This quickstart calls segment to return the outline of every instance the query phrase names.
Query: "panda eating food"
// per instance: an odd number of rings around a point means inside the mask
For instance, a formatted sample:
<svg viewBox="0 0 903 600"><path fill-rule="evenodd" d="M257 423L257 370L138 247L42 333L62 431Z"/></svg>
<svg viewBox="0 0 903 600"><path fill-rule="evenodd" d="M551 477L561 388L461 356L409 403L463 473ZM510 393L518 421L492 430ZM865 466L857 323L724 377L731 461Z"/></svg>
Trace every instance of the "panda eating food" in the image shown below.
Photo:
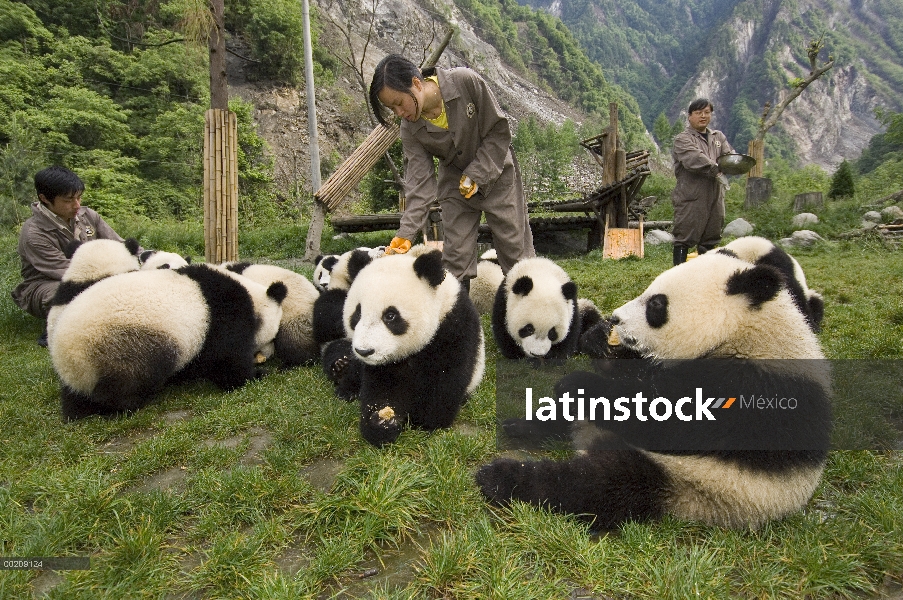
<svg viewBox="0 0 903 600"><path fill-rule="evenodd" d="M282 303L282 317L279 329L274 341L275 355L282 363L283 367L293 367L312 363L320 358L320 350L313 338L312 325L314 304L319 295L314 285L303 276L293 271L275 265L255 264L240 262L224 265L228 270L242 275L264 286L268 286L275 282L282 282L287 287L287 294Z"/></svg>
<svg viewBox="0 0 903 600"><path fill-rule="evenodd" d="M581 452L570 460L525 462L502 458L480 468L475 479L487 499L501 503L516 499L591 518L597 528L612 528L628 520L650 520L666 515L727 527L754 527L802 509L820 481L830 436L830 375L816 337L796 305L779 269L763 264L754 265L724 253L710 253L664 272L637 298L614 311L610 321L623 344L648 360L613 362L642 363L658 390L679 382L697 366L717 362L720 370L727 371L741 394L761 384L777 393L794 394L806 410L788 411L766 418L765 411L723 411L725 430L705 430L695 420L684 429L642 429L657 426L651 418L645 424L633 419L618 429L613 421L584 422L572 432ZM556 393L601 395L600 386L607 381L597 373L575 372L558 382ZM639 433L663 431L679 443L672 449L659 437Z"/></svg>
<svg viewBox="0 0 903 600"><path fill-rule="evenodd" d="M204 264L178 268L132 272L104 279L78 295L48 328L48 347L54 368L60 378L62 412L65 419L72 420L95 414L108 415L135 410L147 404L169 379L178 373L187 377L205 377L224 389L232 389L241 385L256 375L256 354L271 349L281 318L281 304L287 288L280 282L265 287L239 275Z"/></svg>
<svg viewBox="0 0 903 600"><path fill-rule="evenodd" d="M353 360L361 364L360 399L360 428L364 439L377 446L393 442L406 425L427 430L449 427L466 398L482 380L485 363L483 334L478 314L460 283L443 270L440 251L430 251L419 256L393 255L375 261L360 272L349 289L343 314L344 324L354 352Z"/></svg>

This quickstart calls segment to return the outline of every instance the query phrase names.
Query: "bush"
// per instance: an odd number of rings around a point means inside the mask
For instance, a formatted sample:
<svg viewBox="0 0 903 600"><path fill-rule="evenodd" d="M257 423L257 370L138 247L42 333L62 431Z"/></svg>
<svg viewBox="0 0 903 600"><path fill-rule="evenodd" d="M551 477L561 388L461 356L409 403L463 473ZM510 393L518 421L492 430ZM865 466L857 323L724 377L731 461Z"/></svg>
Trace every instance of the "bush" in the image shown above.
<svg viewBox="0 0 903 600"><path fill-rule="evenodd" d="M828 197L833 199L847 197L853 197L855 193L855 189L851 165L845 160L843 160L834 174L832 178L830 188L828 192Z"/></svg>

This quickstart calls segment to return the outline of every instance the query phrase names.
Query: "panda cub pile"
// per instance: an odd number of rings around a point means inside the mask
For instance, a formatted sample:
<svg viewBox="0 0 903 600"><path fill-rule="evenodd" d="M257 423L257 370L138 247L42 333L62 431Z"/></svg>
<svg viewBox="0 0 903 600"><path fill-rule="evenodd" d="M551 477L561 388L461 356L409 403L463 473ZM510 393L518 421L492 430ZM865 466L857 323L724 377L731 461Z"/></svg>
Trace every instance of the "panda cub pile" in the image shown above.
<svg viewBox="0 0 903 600"><path fill-rule="evenodd" d="M110 415L137 409L151 401L156 393L175 376L207 378L224 389L236 388L255 376L258 355L270 356L282 315L281 304L288 292L285 284L277 281L265 286L232 272L205 264L137 270L138 264L125 256L131 249L114 252L111 246L98 253L102 239L84 244L76 250L64 279L68 281L85 281L100 263L110 265L122 264L125 271L100 279L73 296L62 284L52 319L48 319L48 347L52 362L61 382L61 405L64 418L71 420L95 414ZM169 256L166 265L175 259Z"/></svg>

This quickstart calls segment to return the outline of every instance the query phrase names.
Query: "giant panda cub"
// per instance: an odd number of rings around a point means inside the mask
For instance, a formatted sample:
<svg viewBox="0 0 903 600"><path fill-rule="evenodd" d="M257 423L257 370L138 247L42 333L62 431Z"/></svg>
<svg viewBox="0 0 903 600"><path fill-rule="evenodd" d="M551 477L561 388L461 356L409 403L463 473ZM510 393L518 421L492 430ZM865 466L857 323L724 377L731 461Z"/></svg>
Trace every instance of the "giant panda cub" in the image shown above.
<svg viewBox="0 0 903 600"><path fill-rule="evenodd" d="M275 265L255 264L242 262L225 265L228 270L242 275L262 285L267 286L280 281L286 285L287 294L282 303L282 316L278 332L274 340L275 354L285 367L293 367L311 363L320 358L320 350L313 338L313 306L319 295L314 285L305 277L293 271Z"/></svg>
<svg viewBox="0 0 903 600"><path fill-rule="evenodd" d="M183 256L170 252L154 250L147 250L140 254L141 270L164 269L175 269L190 264L191 260L190 256Z"/></svg>
<svg viewBox="0 0 903 600"><path fill-rule="evenodd" d="M592 302L577 298L577 286L562 268L547 258L536 257L521 260L515 264L505 277L497 291L492 314L492 332L502 355L508 359L531 358L563 359L571 357L579 351L581 334L583 329L598 322L601 317Z"/></svg>
<svg viewBox="0 0 903 600"><path fill-rule="evenodd" d="M138 252L141 248L135 239L130 238L121 242L107 239L97 239L85 242L77 241L70 242L64 249L64 255L71 260L51 301L48 316L48 329L56 321L63 307L67 306L76 296L95 283L108 277L138 270L139 266Z"/></svg>
<svg viewBox="0 0 903 600"><path fill-rule="evenodd" d="M359 248L347 252L339 256L331 271L328 286L315 301L313 309L313 336L316 343L321 347L325 344L334 340L343 338L345 334L342 319L342 311L348 291L352 282L359 272L373 260L368 249Z"/></svg>
<svg viewBox="0 0 903 600"><path fill-rule="evenodd" d="M643 364L646 373L628 386L647 381L658 390L699 383L701 373L723 372L734 395L757 389L798 398L800 410L756 410L739 402L739 410L721 411L714 422L703 417L669 421L667 427L656 419L639 420L582 422L572 433L580 452L570 460L525 462L502 458L480 468L475 479L487 499L502 503L515 499L590 518L597 528L612 528L628 520L652 520L666 515L727 527L754 527L802 509L820 481L830 437L830 376L816 337L796 305L781 272L767 264L754 265L724 253L712 252L664 272L637 298L614 311L611 321L622 343L645 357L645 361L604 361ZM605 392L613 381L598 373L576 372L563 377L556 387L557 396L615 398L616 391Z"/></svg>
<svg viewBox="0 0 903 600"><path fill-rule="evenodd" d="M792 295L797 306L804 315L814 332L818 332L824 313L824 300L820 294L808 288L804 272L796 259L791 256L783 249L769 240L758 236L748 236L738 238L716 251L729 254L753 264L766 264L776 267L785 277L788 289Z"/></svg>
<svg viewBox="0 0 903 600"><path fill-rule="evenodd" d="M319 292L324 292L329 288L334 267L339 261L341 255L333 254L317 256L314 263L315 266L312 279L314 285ZM382 257L385 253L385 246L378 246L373 248L365 247L355 248L368 253L371 259Z"/></svg>
<svg viewBox="0 0 903 600"><path fill-rule="evenodd" d="M48 331L48 346L54 367L61 381L62 414L68 421L96 414L107 415L134 410L146 405L173 375L207 378L225 390L238 387L256 375L256 354L272 346L281 318L281 303L288 291L281 282L265 287L244 277L204 264L129 273L101 280L77 296Z"/></svg>
<svg viewBox="0 0 903 600"><path fill-rule="evenodd" d="M322 370L333 384L338 397L348 400L354 399L360 386L360 366L353 358L353 353L350 342L346 337L342 314L348 290L352 282L359 272L377 257L381 256L378 249L358 248L339 256L331 271L328 286L313 303L313 339L320 349Z"/></svg>
<svg viewBox="0 0 903 600"><path fill-rule="evenodd" d="M477 276L470 281L470 289L469 294L479 314L491 314L496 294L504 279L504 275L498 261L495 248L488 250L481 255L477 265Z"/></svg>
<svg viewBox="0 0 903 600"><path fill-rule="evenodd" d="M485 366L484 341L479 317L466 292L455 278L447 275L442 266L441 252L433 251L418 256L392 255L375 261L360 272L349 289L343 317L356 362L361 363L360 406L360 430L366 440L377 446L393 442L406 425L432 431L450 426L466 398L481 381Z"/></svg>

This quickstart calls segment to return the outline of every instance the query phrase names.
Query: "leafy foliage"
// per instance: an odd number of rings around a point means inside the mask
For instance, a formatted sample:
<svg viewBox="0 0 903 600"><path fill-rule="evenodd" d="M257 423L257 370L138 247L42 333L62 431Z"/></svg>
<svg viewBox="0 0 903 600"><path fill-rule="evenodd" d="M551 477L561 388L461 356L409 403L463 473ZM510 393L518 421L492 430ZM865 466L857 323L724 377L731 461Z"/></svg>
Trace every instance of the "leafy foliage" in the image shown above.
<svg viewBox="0 0 903 600"><path fill-rule="evenodd" d="M202 154L204 118L208 95L206 52L180 43L158 45L123 44L96 27L97 14L91 1L92 27L83 29L94 38L68 34L68 28L89 13L73 9L71 16L46 16L46 26L40 18L50 8L41 2L23 4L0 0L0 136L0 186L4 191L0 214L0 223L17 222L33 195L29 184L32 174L50 162L74 168L86 183L85 203L110 218L131 213L152 217L199 218L201 211ZM240 218L246 222L293 214L293 207L279 205L273 193L273 166L263 139L255 131L251 106L236 99L229 104L238 121ZM158 13L155 2L129 8L114 1L105 14L112 28L136 20L148 25L173 19L164 9ZM172 31L147 27L132 30L129 40L138 37L152 44L174 39ZM274 10L277 21L282 12Z"/></svg>
<svg viewBox="0 0 903 600"><path fill-rule="evenodd" d="M572 121L567 121L559 127L552 123L543 125L532 117L519 124L513 144L518 160L528 201L562 200L574 195L568 188L567 177L574 173L573 160L582 150L579 144L580 140L576 126Z"/></svg>
<svg viewBox="0 0 903 600"><path fill-rule="evenodd" d="M543 12L520 6L513 0L460 0L457 4L482 36L496 47L506 62L555 92L558 96L590 113L594 113L607 124L609 103L618 102L620 125L626 146L632 149L648 146L645 128L639 117L640 109L635 99L622 88L607 81L598 62L593 62L580 47L572 34L562 21Z"/></svg>

